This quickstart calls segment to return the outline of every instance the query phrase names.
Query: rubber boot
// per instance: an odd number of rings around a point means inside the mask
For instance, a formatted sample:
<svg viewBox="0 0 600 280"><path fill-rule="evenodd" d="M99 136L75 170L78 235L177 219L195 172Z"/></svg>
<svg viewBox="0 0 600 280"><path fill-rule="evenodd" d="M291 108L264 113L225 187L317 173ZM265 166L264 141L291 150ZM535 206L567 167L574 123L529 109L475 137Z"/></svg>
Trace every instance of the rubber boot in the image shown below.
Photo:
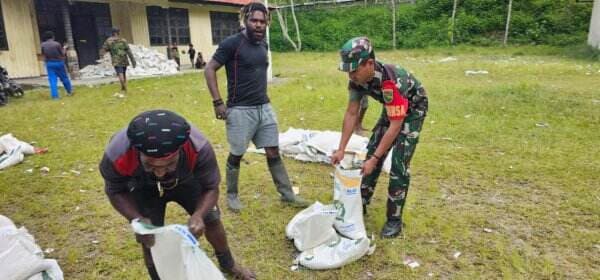
<svg viewBox="0 0 600 280"><path fill-rule="evenodd" d="M238 194L239 168L236 168L227 163L226 168L226 174L227 196L226 194L228 208L233 211L237 212L241 210L243 206L239 198Z"/></svg>
<svg viewBox="0 0 600 280"><path fill-rule="evenodd" d="M294 194L291 183L284 165L280 157L272 159L268 159L269 170L271 174L274 183L278 191L281 195L281 200L295 207L307 207L310 203L306 200Z"/></svg>

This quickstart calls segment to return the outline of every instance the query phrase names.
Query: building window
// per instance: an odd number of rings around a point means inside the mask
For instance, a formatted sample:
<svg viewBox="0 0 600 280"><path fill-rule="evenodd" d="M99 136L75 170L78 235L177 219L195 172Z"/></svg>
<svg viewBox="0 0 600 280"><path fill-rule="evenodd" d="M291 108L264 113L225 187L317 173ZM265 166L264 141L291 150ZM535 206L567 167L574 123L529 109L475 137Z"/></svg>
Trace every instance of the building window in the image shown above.
<svg viewBox="0 0 600 280"><path fill-rule="evenodd" d="M5 28L3 14L1 3L0 4L0 50L8 50L8 46L7 37L5 30Z"/></svg>
<svg viewBox="0 0 600 280"><path fill-rule="evenodd" d="M146 9L149 29L150 45L155 46L165 45L169 44L169 33L171 38L171 43L181 45L190 44L190 37L188 11L187 9L175 8L170 8L166 9L154 6L148 6Z"/></svg>
<svg viewBox="0 0 600 280"><path fill-rule="evenodd" d="M234 34L238 32L240 27L240 22L237 13L215 12L210 11L212 38L213 45L217 45L223 40L229 36Z"/></svg>

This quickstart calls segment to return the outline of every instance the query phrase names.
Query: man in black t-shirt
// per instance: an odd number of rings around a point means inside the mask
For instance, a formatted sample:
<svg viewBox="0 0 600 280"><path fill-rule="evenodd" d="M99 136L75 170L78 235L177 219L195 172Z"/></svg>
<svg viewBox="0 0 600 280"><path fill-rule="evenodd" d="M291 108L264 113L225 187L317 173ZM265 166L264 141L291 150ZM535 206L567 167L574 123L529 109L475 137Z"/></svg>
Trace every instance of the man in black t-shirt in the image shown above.
<svg viewBox="0 0 600 280"><path fill-rule="evenodd" d="M280 157L278 147L278 132L276 115L270 104L267 92L268 47L264 40L268 21L268 11L262 3L252 2L241 8L242 21L246 28L240 32L229 37L220 43L213 57L207 66L205 72L208 87L212 95L214 108L217 119L226 120L227 136L230 148L226 169L227 197L228 207L234 211L239 211L242 207L238 194L238 181L241 159L251 140L256 147L265 149L269 170L282 200L296 206L303 207L308 205L307 201L295 195L285 167ZM224 64L226 69L228 95L226 104L222 101L217 82L216 71Z"/></svg>
<svg viewBox="0 0 600 280"><path fill-rule="evenodd" d="M217 204L220 176L215 154L209 142L197 129L189 125L185 119L175 113L164 110L155 110L141 113L132 120L127 128L122 129L113 136L104 153L99 169L105 182L105 191L113 207L129 221L137 218L144 222L158 226L164 226L166 203L173 201L182 206L190 215L188 226L191 233L198 237L204 234L213 248L222 269L240 279L255 279L254 273L235 262L228 246L225 231L220 219L220 213ZM160 279L153 263L150 248L154 243L153 235L136 235L136 239L141 243L148 272L153 280Z"/></svg>

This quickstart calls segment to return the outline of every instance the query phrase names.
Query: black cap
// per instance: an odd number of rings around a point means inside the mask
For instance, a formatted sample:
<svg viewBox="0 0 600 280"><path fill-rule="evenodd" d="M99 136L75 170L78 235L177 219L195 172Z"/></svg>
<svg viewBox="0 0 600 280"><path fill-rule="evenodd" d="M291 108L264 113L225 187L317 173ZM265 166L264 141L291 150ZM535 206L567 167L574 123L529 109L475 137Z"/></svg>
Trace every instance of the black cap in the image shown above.
<svg viewBox="0 0 600 280"><path fill-rule="evenodd" d="M182 117L173 112L166 110L154 110L144 112L133 118L128 127L127 134L132 146L144 154L151 157L158 158L168 156L177 151L189 138L190 126L186 120Z"/></svg>

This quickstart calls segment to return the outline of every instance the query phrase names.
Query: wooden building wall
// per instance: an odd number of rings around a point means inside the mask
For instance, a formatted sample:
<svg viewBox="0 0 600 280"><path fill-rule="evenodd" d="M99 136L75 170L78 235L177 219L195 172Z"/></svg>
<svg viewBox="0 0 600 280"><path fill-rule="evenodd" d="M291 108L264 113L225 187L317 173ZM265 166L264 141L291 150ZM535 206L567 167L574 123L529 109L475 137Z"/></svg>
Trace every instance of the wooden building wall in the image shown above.
<svg viewBox="0 0 600 280"><path fill-rule="evenodd" d="M0 51L0 65L7 68L11 77L32 77L41 75L40 65L42 64L38 59L37 54L40 53L39 47L40 45L34 6L32 0L0 0L2 6L3 18L7 37L8 47L8 51Z"/></svg>

